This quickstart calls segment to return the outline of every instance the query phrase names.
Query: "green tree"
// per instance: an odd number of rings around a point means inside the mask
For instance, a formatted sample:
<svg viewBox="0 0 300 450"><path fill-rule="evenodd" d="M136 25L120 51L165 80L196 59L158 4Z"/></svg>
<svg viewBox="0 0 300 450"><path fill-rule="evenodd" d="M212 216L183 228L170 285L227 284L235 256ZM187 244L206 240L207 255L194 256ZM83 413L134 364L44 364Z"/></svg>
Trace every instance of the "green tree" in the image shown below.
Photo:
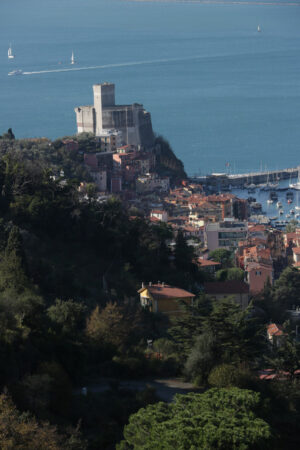
<svg viewBox="0 0 300 450"><path fill-rule="evenodd" d="M209 255L209 259L220 263L222 267L222 269L226 269L227 268L232 267L233 263L232 256L232 252L226 249L220 249L222 248L211 251Z"/></svg>
<svg viewBox="0 0 300 450"><path fill-rule="evenodd" d="M120 450L131 449L151 450L162 449L168 450L179 449L203 449L207 450L224 449L241 450L263 448L267 448L271 441L272 435L270 426L256 414L261 404L260 394L247 390L235 388L230 389L211 389L202 394L176 395L174 401L169 404L160 402L140 410L131 416L128 424L124 429L124 441L116 448Z"/></svg>
<svg viewBox="0 0 300 450"><path fill-rule="evenodd" d="M274 346L271 357L267 357L267 360L271 367L276 370L279 374L284 372L289 379L294 382L296 381L296 374L300 369L300 342L296 341L294 336L291 334L286 334L283 338L279 347Z"/></svg>
<svg viewBox="0 0 300 450"><path fill-rule="evenodd" d="M242 269L233 267L233 268L222 269L217 271L216 273L216 277L217 281L232 281L230 280L242 281L244 280L245 274L243 270Z"/></svg>
<svg viewBox="0 0 300 450"><path fill-rule="evenodd" d="M86 306L81 303L71 300L64 301L59 299L55 299L55 304L49 307L47 311L47 315L51 321L55 331L60 334L71 337L75 338L78 336L78 332L83 329L85 320Z"/></svg>
<svg viewBox="0 0 300 450"><path fill-rule="evenodd" d="M129 322L123 307L111 302L108 302L104 309L100 310L98 306L96 307L87 321L86 329L86 333L91 342L92 342L97 346L110 346L115 350L121 350L127 343L134 324Z"/></svg>

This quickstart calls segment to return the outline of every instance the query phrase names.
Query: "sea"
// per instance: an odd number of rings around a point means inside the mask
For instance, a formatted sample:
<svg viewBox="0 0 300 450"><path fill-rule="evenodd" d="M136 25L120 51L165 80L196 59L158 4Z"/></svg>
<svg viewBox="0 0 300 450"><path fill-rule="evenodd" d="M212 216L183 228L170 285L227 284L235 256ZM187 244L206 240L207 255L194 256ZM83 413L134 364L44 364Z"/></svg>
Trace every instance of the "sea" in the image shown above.
<svg viewBox="0 0 300 450"><path fill-rule="evenodd" d="M258 170L272 170L300 165L300 1L272 1L218 2L159 2L112 0L0 0L0 135L11 127L17 138L46 136L52 139L76 133L75 106L93 104L92 85L107 81L116 84L116 100L118 104L141 103L151 113L154 130L169 141L177 156L182 160L189 175L200 175L215 172L243 173ZM7 76L12 70L21 70L28 75ZM10 44L15 58L8 61L7 51ZM73 50L76 64L69 64Z"/></svg>

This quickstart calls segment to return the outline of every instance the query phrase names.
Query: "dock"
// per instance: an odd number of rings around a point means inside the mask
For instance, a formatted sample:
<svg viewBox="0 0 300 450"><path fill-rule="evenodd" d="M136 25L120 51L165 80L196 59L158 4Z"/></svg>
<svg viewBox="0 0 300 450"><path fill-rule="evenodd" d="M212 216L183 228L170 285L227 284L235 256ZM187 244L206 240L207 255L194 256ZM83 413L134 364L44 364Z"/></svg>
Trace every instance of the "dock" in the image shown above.
<svg viewBox="0 0 300 450"><path fill-rule="evenodd" d="M263 184L268 182L272 183L281 181L282 180L297 178L300 171L300 166L297 167L271 171L252 172L248 173L240 174L213 173L209 175L197 177L192 177L191 181L205 185L217 190L222 190L234 188L236 189L243 188L247 185L251 184L258 185Z"/></svg>

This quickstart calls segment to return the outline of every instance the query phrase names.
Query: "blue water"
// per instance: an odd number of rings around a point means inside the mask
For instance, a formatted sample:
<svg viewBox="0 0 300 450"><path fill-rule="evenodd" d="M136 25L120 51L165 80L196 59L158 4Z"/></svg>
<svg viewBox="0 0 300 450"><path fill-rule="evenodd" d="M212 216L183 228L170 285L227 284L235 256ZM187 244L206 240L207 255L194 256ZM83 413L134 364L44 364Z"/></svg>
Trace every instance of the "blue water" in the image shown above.
<svg viewBox="0 0 300 450"><path fill-rule="evenodd" d="M10 0L0 0L0 134L11 126L17 137L46 136L52 138L76 133L74 107L92 103L92 84L108 81L116 83L117 103L141 102L151 112L154 129L169 140L178 156L182 159L189 174L224 171L227 162L231 171L242 172L263 168L272 169L300 165L299 149L300 143L300 6L211 4L136 3L118 0ZM107 67L89 70L47 73L8 77L8 72L17 68L30 72L103 65ZM15 60L7 60L7 48L11 41L15 55ZM69 64L72 49L77 61L76 67ZM259 23L262 29L261 33L256 32ZM125 65L132 62L140 64Z"/></svg>

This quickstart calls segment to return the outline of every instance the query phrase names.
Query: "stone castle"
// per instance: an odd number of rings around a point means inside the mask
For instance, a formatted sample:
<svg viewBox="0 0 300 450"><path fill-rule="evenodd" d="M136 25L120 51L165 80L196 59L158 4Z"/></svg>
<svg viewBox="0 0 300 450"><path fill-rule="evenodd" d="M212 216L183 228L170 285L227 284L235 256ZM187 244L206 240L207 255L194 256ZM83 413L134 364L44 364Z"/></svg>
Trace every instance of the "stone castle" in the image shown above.
<svg viewBox="0 0 300 450"><path fill-rule="evenodd" d="M107 83L93 85L94 101L94 105L90 106L81 106L75 108L77 124L77 133L88 132L93 133L101 139L110 139L113 137L116 146L127 145L133 145L139 148L146 149L152 148L154 144L154 136L152 126L150 113L143 108L143 105L135 103L131 105L115 105L115 85L111 83Z"/></svg>

